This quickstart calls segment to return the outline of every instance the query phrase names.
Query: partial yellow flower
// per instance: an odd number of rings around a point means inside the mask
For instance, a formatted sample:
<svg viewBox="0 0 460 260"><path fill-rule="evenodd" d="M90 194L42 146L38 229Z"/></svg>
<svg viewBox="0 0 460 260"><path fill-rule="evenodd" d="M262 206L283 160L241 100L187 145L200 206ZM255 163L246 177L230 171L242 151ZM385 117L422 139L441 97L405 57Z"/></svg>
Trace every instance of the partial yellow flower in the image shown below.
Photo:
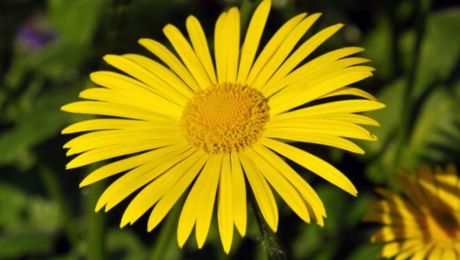
<svg viewBox="0 0 460 260"><path fill-rule="evenodd" d="M378 189L378 193L384 198L373 206L365 217L366 221L378 222L383 225L371 238L372 242L384 242L381 252L381 256L386 258L407 259L460 259L460 184L459 177L454 166L450 165L444 170L437 168L434 172L428 167L419 168L416 175L405 174L398 179L404 195L397 194L385 189Z"/></svg>
<svg viewBox="0 0 460 260"><path fill-rule="evenodd" d="M87 100L66 105L62 109L68 112L105 116L76 123L63 130L64 134L87 132L69 141L65 146L68 156L80 154L67 164L68 170L108 159L113 159L87 176L81 183L82 187L112 176L119 177L102 193L95 210L103 208L107 211L137 191L122 217L121 226L132 224L149 210L148 231L154 229L164 218L183 193L188 194L179 219L177 234L179 246L183 246L194 227L198 246L202 248L207 236L215 203L220 236L225 252L229 253L235 225L241 235L245 236L247 220L246 180L251 188L261 213L272 230L276 232L278 224L278 210L272 190L273 188L304 222L314 221L323 226L325 211L322 202L313 189L284 159L290 160L353 195L357 194L355 187L344 174L323 160L294 146L294 142L312 143L330 146L361 154L363 150L348 139L376 140L375 136L359 125L379 125L373 119L356 113L383 108L382 104L366 92L349 86L372 75L373 68L363 65L369 60L351 56L364 50L357 47L340 48L302 63L315 49L341 28L342 24L333 25L302 41L303 37L321 14L299 14L285 23L259 52L259 45L271 5L270 0L265 0L255 10L240 49L240 15L237 8L232 8L220 15L215 26L213 56L208 47L206 36L198 20L190 15L186 22L188 40L177 27L167 24L163 31L176 53L153 39L140 39L139 43L156 56L155 60L136 54L108 55L103 59L122 72L98 71L90 75L91 80L99 86L81 91L80 97ZM346 100L337 101L339 96L346 96Z"/></svg>

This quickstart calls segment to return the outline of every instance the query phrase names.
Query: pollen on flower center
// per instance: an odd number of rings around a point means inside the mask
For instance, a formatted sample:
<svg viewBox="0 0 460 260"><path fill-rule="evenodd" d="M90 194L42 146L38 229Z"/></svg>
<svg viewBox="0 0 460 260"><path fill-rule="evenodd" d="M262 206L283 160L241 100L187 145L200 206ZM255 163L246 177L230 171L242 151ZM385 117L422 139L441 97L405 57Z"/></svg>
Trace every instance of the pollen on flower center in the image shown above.
<svg viewBox="0 0 460 260"><path fill-rule="evenodd" d="M260 137L263 131L265 123L269 120L269 107L263 95L256 90L239 84L226 83L213 86L199 93L193 98L189 102L184 110L181 123L183 132L187 140L195 146L200 148L209 153L216 153L238 151L256 142Z"/></svg>

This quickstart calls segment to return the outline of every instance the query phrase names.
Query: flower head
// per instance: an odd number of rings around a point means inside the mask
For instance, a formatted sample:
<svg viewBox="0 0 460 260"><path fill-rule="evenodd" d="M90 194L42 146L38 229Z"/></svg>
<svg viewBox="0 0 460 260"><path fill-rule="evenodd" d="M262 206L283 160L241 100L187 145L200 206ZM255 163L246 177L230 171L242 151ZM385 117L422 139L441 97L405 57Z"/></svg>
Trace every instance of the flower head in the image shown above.
<svg viewBox="0 0 460 260"><path fill-rule="evenodd" d="M355 113L378 109L384 107L366 92L349 86L372 75L372 68L363 64L369 60L351 56L363 50L356 47L342 48L319 56L305 63L305 59L321 44L341 28L341 24L328 27L301 43L302 37L321 15L301 13L285 23L259 52L259 45L271 4L270 0L265 0L255 10L240 49L240 20L238 8L232 8L220 15L215 26L213 55L211 55L204 32L198 20L191 15L186 22L187 38L174 25L166 25L163 30L175 53L153 39L142 39L138 42L156 56L156 60L135 54L107 55L104 60L122 72L99 71L91 74L90 79L99 86L82 91L80 97L87 100L66 105L62 109L68 112L105 116L76 123L63 130L64 134L86 132L65 144L68 156L80 154L67 164L67 168L74 168L109 159L113 160L89 174L80 185L86 186L112 176L119 177L102 193L95 210L103 208L107 211L136 192L121 220L121 226L134 223L149 210L148 231L155 229L183 194L187 195L179 220L177 234L180 247L185 243L194 227L198 246L202 248L207 236L215 203L217 208L218 227L224 250L229 253L235 225L241 236L245 235L247 218L246 214L247 180L260 210L271 230L277 231L278 211L272 189L276 191L300 218L306 222L314 221L323 226L325 211L322 202L313 189L284 159L292 161L353 195L357 194L355 187L344 174L326 162L308 152L295 147L295 142L313 143L335 147L357 153L363 153L362 149L346 138L376 140L375 136L359 125L379 125L375 120ZM332 101L325 98L347 96L348 100Z"/></svg>
<svg viewBox="0 0 460 260"><path fill-rule="evenodd" d="M381 251L381 256L387 258L406 259L410 257L414 259L458 259L460 255L460 182L454 166L450 164L445 171L438 168L433 173L429 167L420 168L415 176L406 174L400 177L399 182L403 188L404 196L384 189L379 189L378 193L382 195L383 199L376 203L365 217L366 221L378 222L384 225L370 238L374 242L385 242Z"/></svg>

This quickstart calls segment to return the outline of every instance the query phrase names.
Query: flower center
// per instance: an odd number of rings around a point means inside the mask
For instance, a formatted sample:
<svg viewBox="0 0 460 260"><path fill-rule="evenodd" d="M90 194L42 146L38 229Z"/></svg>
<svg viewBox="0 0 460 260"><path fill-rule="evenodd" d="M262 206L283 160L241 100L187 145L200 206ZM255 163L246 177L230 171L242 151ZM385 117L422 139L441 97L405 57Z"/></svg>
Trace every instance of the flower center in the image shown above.
<svg viewBox="0 0 460 260"><path fill-rule="evenodd" d="M199 93L189 101L184 110L181 121L182 130L187 140L196 147L198 147L209 153L217 153L238 151L256 142L260 137L263 131L263 127L269 118L269 107L263 95L256 90L239 84L226 83L213 86Z"/></svg>

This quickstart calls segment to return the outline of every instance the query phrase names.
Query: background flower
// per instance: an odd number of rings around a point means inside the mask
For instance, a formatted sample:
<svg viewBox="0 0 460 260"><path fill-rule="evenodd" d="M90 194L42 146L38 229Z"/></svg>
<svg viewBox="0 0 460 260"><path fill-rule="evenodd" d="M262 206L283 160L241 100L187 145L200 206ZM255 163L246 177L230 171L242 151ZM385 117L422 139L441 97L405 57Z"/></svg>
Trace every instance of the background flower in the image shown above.
<svg viewBox="0 0 460 260"><path fill-rule="evenodd" d="M365 217L364 221L373 221L384 225L372 235L371 241L385 243L380 253L382 257L388 258L443 259L458 259L460 255L460 184L457 172L453 165L449 165L445 170L438 168L433 172L430 168L422 167L413 175L405 174L400 176L399 183L403 188L404 196L385 189L376 190L384 198L373 205Z"/></svg>

